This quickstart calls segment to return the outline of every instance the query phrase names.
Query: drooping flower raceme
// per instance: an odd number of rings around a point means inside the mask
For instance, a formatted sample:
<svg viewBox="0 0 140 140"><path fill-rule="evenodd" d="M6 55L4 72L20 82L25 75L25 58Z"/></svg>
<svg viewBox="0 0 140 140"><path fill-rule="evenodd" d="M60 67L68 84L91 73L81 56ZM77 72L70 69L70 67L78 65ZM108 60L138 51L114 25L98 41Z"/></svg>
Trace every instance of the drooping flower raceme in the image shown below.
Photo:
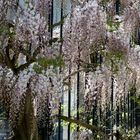
<svg viewBox="0 0 140 140"><path fill-rule="evenodd" d="M64 53L67 59L69 56L74 62L74 60L77 56L78 49L79 47L79 51L84 53L85 53L85 55L87 50L89 54L90 48L91 47L96 45L100 45L104 41L106 32L105 27L105 17L104 13L96 1L90 1L86 3L84 3L86 4L82 7L79 6L75 7L69 15L64 25L64 41L63 45L64 49Z"/></svg>
<svg viewBox="0 0 140 140"><path fill-rule="evenodd" d="M44 125L49 125L49 121L52 115L56 115L59 107L58 106L62 91L62 77L59 73L59 67L55 68L51 66L47 67L39 73L34 70L34 64L38 64L38 59L42 57L50 60L53 58L54 60L59 53L59 49L53 43L51 47L47 47L49 46L50 33L48 27L49 11L51 0L44 0L42 1L33 1L26 4L22 8L21 6L17 7L17 11L15 14L15 19L10 24L8 20L4 19L6 15L3 16L3 20L5 20L6 24L0 24L0 26L3 26L7 29L0 34L1 42L1 47L0 52L2 60L1 59L0 76L0 88L1 86L0 95L0 102L4 105L7 112L7 116L10 122L11 128L18 129L18 125L22 124L23 119L26 115L25 110L28 111L28 106L31 110L29 115L32 123L34 116L37 121L39 131L46 126ZM30 104L27 103L30 99ZM37 124L35 122L33 125ZM47 14L44 13L47 12Z"/></svg>
<svg viewBox="0 0 140 140"><path fill-rule="evenodd" d="M48 45L49 36L48 29L47 21L46 17L42 16L41 15L34 7L29 7L23 11L19 12L21 13L18 18L16 29L16 35L15 37L17 41L26 45L27 42L27 45L30 44L32 45L31 49L34 50L39 47L46 47ZM45 44L46 46L44 46Z"/></svg>
<svg viewBox="0 0 140 140"><path fill-rule="evenodd" d="M103 61L101 65L101 69L97 69L94 71L89 72L88 67L86 67L88 72L86 72L87 78L88 83L86 87L89 87L85 91L85 102L87 106L91 109L92 108L97 98L99 107L105 108L107 103L109 103L108 100L111 99L111 94L113 91L113 97L114 105L112 106L116 107L122 98L125 93L126 97L129 92L130 87L139 76L135 69L139 70L138 66L139 54L135 52L136 48L131 48L131 39L133 30L132 26L140 19L133 16L129 17L124 13L132 12L132 14L137 13L136 15L139 15L137 4L135 4L139 1L133 1L129 3L125 3L122 11L124 11L121 16L115 15L114 14L112 18L108 19L108 11L104 11L98 3L98 1L90 1L81 6L74 7L68 17L64 25L64 38L63 49L66 62L67 61L74 62L81 67L85 67L84 64L89 64L90 60L89 55L93 53L93 52L97 52L96 58L99 59L98 53L103 56ZM129 5L130 11L128 12L124 12L129 8L125 5ZM81 62L85 62L80 65L80 63L77 63L77 58ZM95 67L94 63L88 66ZM75 69L75 64L74 66L70 69ZM110 1L106 4L112 4ZM131 20L134 22L126 22ZM107 29L109 25L111 29Z"/></svg>
<svg viewBox="0 0 140 140"><path fill-rule="evenodd" d="M1 88L1 92L0 94L3 99L2 103L7 105L9 111L10 123L13 128L15 127L19 120L19 116L21 115L21 109L24 105L26 97L28 97L30 93L28 92L30 91L32 95L32 99L34 102L34 115L37 116L38 123L40 123L40 119L46 121L45 115L44 117L45 111L46 103L48 103L50 110L51 116L56 114L58 113L59 103L62 93L62 81L58 71L57 72L52 69L47 69L49 70L44 73L46 74L38 74L30 67L19 73L16 77L11 70L4 68L6 69L1 68L1 78L2 76L0 83Z"/></svg>

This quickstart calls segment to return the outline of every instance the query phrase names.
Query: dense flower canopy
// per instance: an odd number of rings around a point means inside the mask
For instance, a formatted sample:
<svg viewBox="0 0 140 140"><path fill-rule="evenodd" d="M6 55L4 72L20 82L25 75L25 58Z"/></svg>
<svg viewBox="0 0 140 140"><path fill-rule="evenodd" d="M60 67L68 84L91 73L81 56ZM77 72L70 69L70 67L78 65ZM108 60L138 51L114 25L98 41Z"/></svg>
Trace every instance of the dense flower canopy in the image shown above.
<svg viewBox="0 0 140 140"><path fill-rule="evenodd" d="M109 98L113 98L113 107L116 108L120 102L124 100L123 95L127 96L130 92L130 88L136 87L136 96L139 96L140 76L140 56L139 51L140 43L139 36L140 14L138 5L140 5L139 0L121 0L121 5L120 10L121 14L114 11L115 0L89 0L88 2L85 0L73 0L71 6L71 11L65 19L63 27L63 36L60 40L56 41L53 40L51 31L53 27L50 26L51 10L51 0L34 0L17 4L16 1L7 0L9 1L0 0L0 82L0 100L6 110L7 116L13 129L18 128L28 113L30 112L31 120L31 129L33 133L36 128L34 121L37 120L38 129L40 130L49 124L50 118L53 116L58 115L59 103L64 91L64 89L72 91L75 85L75 75L80 77L78 82L80 83L80 95L84 102L85 116L90 114L96 103L98 109L104 111L110 102Z"/></svg>
<svg viewBox="0 0 140 140"><path fill-rule="evenodd" d="M85 63L90 65L92 63L90 57L96 52L97 52L104 57L103 61L101 65L97 67L95 72L92 71L87 73L88 84L88 88L85 92L85 97L88 102L86 100L86 105L90 104L92 107L94 102L98 97L99 107L101 102L103 109L111 96L111 82L113 76L114 90L114 104L120 101L125 93L128 94L130 89L130 85L136 84L137 88L139 83L138 77L139 65L139 56L138 51L139 45L131 46L135 44L134 43L133 37L138 35L136 34L139 24L139 8L138 10L139 1L132 1L130 2L126 1L122 1L123 5L121 11L122 9L122 15L115 15L109 16L110 8L114 5L114 1L110 2L110 1L106 2L106 8L100 6L103 4L102 1L88 1L84 5L74 7L69 15L69 16L64 25L64 41L63 45L65 57L66 57L66 61L70 61L73 63L80 64L80 68L85 67ZM74 67L71 69L75 69L75 65ZM135 13L136 16L132 15ZM129 9L129 12L126 11Z"/></svg>
<svg viewBox="0 0 140 140"><path fill-rule="evenodd" d="M55 59L59 54L59 47L54 44L54 47L49 47L50 33L48 28L49 12L51 1L46 0L44 1L37 1L19 4L18 6L12 1L0 1L2 7L0 8L1 12L0 27L1 25L0 39L1 37L0 44L1 63L0 70L1 74L0 79L0 88L1 86L0 97L1 103L4 105L7 112L7 115L10 119L10 124L12 128L16 128L18 124L21 124L23 120L21 116L25 113L25 107L28 101L27 97L31 98L30 104L34 108L29 111L32 113L32 117L35 116L37 117L37 121L38 127L45 127L48 123L47 121L45 124L46 118L46 113L50 117L57 114L60 99L62 90L62 81L61 74L59 74L59 68L53 68L52 63L47 67L38 72L36 69L39 69L38 62L39 59L43 60L40 63L47 57L48 60ZM11 19L11 13L8 11L15 7L13 6L17 6L12 20ZM7 11L1 10L4 6ZM48 106L48 111L46 111L46 106ZM44 122L44 124L40 123Z"/></svg>

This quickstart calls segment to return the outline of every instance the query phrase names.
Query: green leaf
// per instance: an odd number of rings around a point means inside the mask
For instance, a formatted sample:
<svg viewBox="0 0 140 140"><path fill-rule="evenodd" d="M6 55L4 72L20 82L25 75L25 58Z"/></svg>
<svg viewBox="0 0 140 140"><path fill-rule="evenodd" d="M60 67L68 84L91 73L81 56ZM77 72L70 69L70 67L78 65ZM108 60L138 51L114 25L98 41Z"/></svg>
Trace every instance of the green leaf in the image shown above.
<svg viewBox="0 0 140 140"><path fill-rule="evenodd" d="M49 66L54 66L54 68L62 66L64 66L64 62L62 57L60 56L55 57L57 58L48 59L44 57L42 57L38 59L38 63L41 67L46 68Z"/></svg>
<svg viewBox="0 0 140 140"><path fill-rule="evenodd" d="M0 28L0 34L4 32L4 33L8 34L6 33L9 33L9 28L5 25L1 25Z"/></svg>
<svg viewBox="0 0 140 140"><path fill-rule="evenodd" d="M48 67L48 63L46 58L44 57L38 59L38 64L43 67L45 68Z"/></svg>
<svg viewBox="0 0 140 140"><path fill-rule="evenodd" d="M36 64L34 64L33 67L34 71L39 74L41 74L43 69L43 68Z"/></svg>

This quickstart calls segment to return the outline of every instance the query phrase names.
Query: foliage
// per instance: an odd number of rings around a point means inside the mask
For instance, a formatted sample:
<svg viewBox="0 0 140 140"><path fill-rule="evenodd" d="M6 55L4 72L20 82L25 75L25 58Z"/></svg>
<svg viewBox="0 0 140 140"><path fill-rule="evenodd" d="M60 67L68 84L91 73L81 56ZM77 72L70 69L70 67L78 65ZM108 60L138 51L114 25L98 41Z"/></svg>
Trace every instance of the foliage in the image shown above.
<svg viewBox="0 0 140 140"><path fill-rule="evenodd" d="M121 102L125 102L126 99L129 95L130 89L130 85L136 84L136 90L135 94L139 97L139 59L140 57L138 52L140 44L136 43L137 41L131 42L133 36L137 40L139 40L138 36L136 33L139 28L139 9L137 5L140 1L120 1L121 7L119 7L121 10L119 15L115 12L116 1L112 0L99 1L90 1L80 4L72 9L65 22L64 27L64 36L63 41L64 58L67 66L71 65L71 71L75 71L75 66L87 69L83 75L79 71L80 75L80 79L85 79L85 83L81 80L81 85L79 86L83 89L82 84L86 86L83 92L84 96L84 101L85 112L92 112L96 106L97 113L96 116L100 116L99 109L104 114L106 114L106 109L112 107L111 112L115 114L116 108L120 106ZM133 48L130 46L135 46ZM111 119L113 116L111 114ZM134 15L135 12L136 18Z"/></svg>
<svg viewBox="0 0 140 140"><path fill-rule="evenodd" d="M61 21L53 25L50 20L51 16L51 8L52 0L43 0L25 1L21 4L14 0L0 0L0 90L0 101L3 105L6 111L6 116L10 123L10 127L13 135L12 139L15 140L35 140L44 139L40 136L47 130L47 135L52 135L53 131L53 115L58 115L59 104L64 88L72 91L76 76L79 76L80 98L82 98L82 104L85 107L80 106L78 111L81 115L85 111L84 117L90 119L90 115L95 107L97 111L96 114L98 115L102 112L104 115L108 106L115 112L125 94L126 97L130 91L131 85L135 85L136 90L135 94L139 97L140 83L140 73L139 64L140 60L139 51L139 45L134 36L138 36L136 31L139 27L140 16L138 10L139 0L122 0L121 15L116 15L114 8L115 0L96 0L82 1L80 0L72 1L70 14L63 16ZM71 126L81 125L82 126L96 132L95 136L101 137L100 132L104 134L104 133L100 127L88 124L62 115L60 118L71 123ZM57 26L63 27L63 37L52 37L52 30ZM86 134L85 139L89 132L82 128L80 133L82 138L84 133ZM110 106L111 102L110 99L114 100L113 101L112 109ZM101 122L99 125L105 126ZM82 112L79 111L82 107Z"/></svg>
<svg viewBox="0 0 140 140"><path fill-rule="evenodd" d="M53 131L52 122L52 115L58 112L58 108L59 102L59 98L62 86L61 78L58 67L63 66L64 64L63 59L60 55L59 50L59 43L57 44L57 48L55 43L58 42L55 38L51 38L49 30L49 19L51 1L47 0L43 1L38 0L36 1L28 1L24 2L16 1L6 1L0 0L0 11L2 11L0 17L0 54L1 58L0 65L0 85L1 89L0 94L0 102L4 107L6 112L6 116L10 123L10 129L13 135L11 139L14 140L28 140L26 139L34 140L43 139L42 136L45 130L47 130L47 135L51 135ZM1 8L5 8L4 12Z"/></svg>

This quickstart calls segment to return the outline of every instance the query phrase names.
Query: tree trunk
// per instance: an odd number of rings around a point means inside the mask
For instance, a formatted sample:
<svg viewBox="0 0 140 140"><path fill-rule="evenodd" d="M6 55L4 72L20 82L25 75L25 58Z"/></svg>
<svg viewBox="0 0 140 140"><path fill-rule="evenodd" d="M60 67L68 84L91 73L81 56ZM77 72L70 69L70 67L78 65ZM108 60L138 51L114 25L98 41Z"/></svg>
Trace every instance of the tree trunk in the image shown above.
<svg viewBox="0 0 140 140"><path fill-rule="evenodd" d="M24 99L23 97L24 102L20 101L22 102L21 105L20 111L19 113L18 124L16 124L17 127L13 130L14 132L14 138L13 136L12 140L39 140L38 136L38 132L36 119L34 115L34 111L33 100L32 94L29 92L27 92L24 97Z"/></svg>

